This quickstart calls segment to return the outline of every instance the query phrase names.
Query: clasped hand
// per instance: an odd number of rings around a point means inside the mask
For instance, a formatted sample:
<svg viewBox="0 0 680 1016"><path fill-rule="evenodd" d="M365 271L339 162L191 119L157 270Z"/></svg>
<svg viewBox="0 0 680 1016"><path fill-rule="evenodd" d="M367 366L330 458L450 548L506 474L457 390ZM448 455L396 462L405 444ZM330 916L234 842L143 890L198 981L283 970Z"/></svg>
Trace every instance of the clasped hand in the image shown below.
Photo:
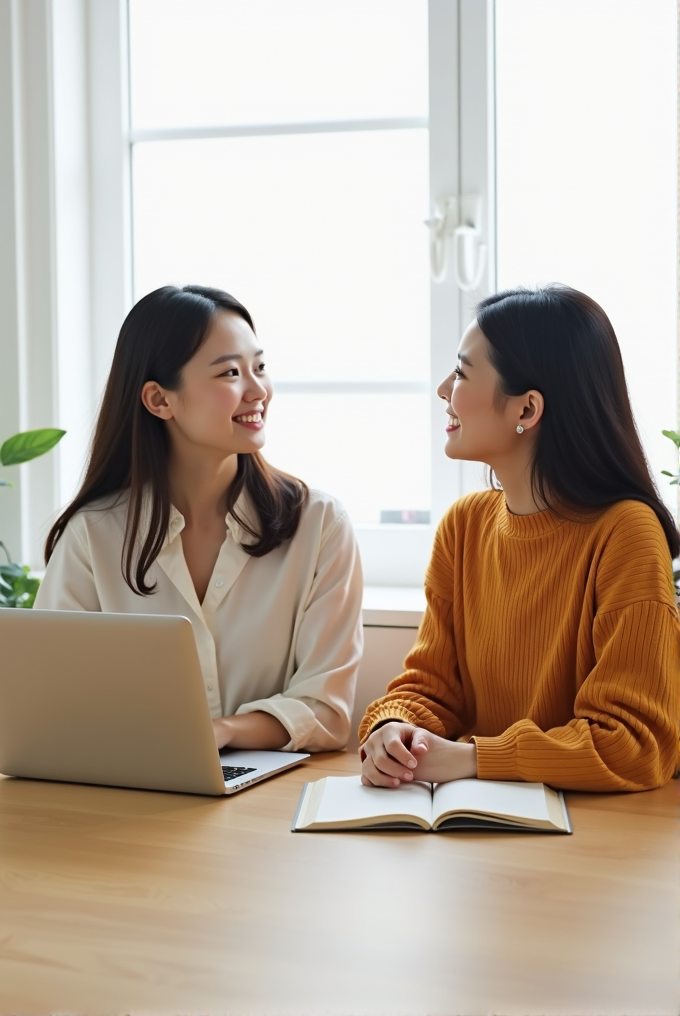
<svg viewBox="0 0 680 1016"><path fill-rule="evenodd" d="M408 723L394 721L381 726L371 734L364 744L360 754L363 760L361 781L363 785L394 788L414 780L436 783L477 777L476 744L451 741Z"/></svg>

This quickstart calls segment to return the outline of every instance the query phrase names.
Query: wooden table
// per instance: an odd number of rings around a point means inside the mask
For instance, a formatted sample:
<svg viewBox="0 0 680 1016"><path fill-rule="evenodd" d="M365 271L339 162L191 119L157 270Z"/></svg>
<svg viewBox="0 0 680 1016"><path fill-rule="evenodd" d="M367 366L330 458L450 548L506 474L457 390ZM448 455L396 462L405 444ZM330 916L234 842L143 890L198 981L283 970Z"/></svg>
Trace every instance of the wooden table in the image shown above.
<svg viewBox="0 0 680 1016"><path fill-rule="evenodd" d="M504 1014L651 1016L678 1013L679 900L678 895L678 781L650 793L604 796L573 794L567 798L575 835L570 837L468 832L444 835L413 833L291 834L290 825L304 780L358 771L357 757L338 753L314 757L309 764L228 800L15 780L0 778L0 1013L5 1014L258 1014L298 1016Z"/></svg>

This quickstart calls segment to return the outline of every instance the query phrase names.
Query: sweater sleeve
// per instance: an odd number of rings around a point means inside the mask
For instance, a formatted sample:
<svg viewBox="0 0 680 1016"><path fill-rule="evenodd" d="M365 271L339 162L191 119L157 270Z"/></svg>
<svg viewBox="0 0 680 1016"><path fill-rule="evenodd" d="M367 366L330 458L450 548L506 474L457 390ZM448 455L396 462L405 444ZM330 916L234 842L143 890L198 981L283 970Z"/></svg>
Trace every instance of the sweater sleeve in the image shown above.
<svg viewBox="0 0 680 1016"><path fill-rule="evenodd" d="M565 725L543 731L533 721L519 720L498 737L476 737L479 779L542 781L560 789L595 791L639 791L661 786L674 774L678 753L678 683L680 672L680 644L677 621L668 605L647 601L596 618L594 634L597 663L577 693L574 709L575 718Z"/></svg>
<svg viewBox="0 0 680 1016"><path fill-rule="evenodd" d="M359 738L361 744L378 725L388 720L404 721L448 738L456 738L470 728L470 722L466 720L466 706L456 650L453 617L453 551L449 534L449 523L445 520L440 526L436 536L425 585L427 604L414 647L406 657L404 672L389 683L385 696L369 705L360 725Z"/></svg>
<svg viewBox="0 0 680 1016"><path fill-rule="evenodd" d="M594 665L575 693L574 718L564 725L543 731L534 722L522 718L496 737L475 736L480 779L539 781L564 789L592 791L643 791L663 785L674 774L678 761L680 658L680 620L674 603L667 547L661 528L646 507L622 508L618 523L607 539L597 566L596 591L597 612L593 620L592 639Z"/></svg>

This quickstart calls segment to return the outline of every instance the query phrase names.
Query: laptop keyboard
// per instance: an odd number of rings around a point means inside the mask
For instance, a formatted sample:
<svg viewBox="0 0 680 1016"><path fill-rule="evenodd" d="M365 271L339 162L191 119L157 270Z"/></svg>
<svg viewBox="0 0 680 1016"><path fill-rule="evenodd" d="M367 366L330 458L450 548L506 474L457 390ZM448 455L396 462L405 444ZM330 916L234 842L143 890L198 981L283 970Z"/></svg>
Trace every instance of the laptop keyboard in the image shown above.
<svg viewBox="0 0 680 1016"><path fill-rule="evenodd" d="M255 767L221 766L225 782L228 782L238 778L248 773L256 771Z"/></svg>

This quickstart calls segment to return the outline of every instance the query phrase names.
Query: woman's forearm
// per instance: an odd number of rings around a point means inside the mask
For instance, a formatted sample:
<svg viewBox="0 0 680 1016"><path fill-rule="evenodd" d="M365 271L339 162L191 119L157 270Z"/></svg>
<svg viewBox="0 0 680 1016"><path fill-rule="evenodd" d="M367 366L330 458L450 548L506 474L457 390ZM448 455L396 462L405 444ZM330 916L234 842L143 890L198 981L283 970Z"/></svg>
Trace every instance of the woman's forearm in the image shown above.
<svg viewBox="0 0 680 1016"><path fill-rule="evenodd" d="M254 712L212 720L218 748L226 747L244 749L276 750L281 748L290 741L290 734L276 717L261 711Z"/></svg>

